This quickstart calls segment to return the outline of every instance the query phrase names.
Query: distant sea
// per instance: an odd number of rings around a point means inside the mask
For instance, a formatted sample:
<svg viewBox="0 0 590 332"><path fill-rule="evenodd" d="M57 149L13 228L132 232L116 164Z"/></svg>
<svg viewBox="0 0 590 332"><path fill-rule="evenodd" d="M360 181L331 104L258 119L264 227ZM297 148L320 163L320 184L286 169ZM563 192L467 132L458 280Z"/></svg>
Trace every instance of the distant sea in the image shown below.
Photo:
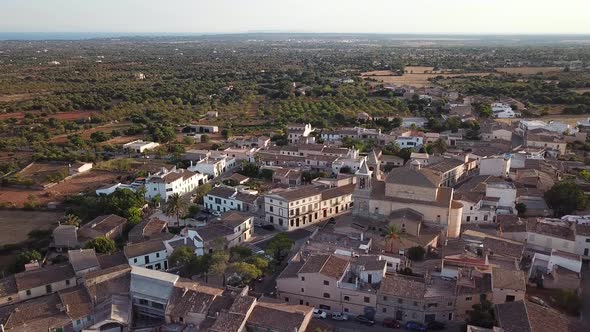
<svg viewBox="0 0 590 332"><path fill-rule="evenodd" d="M136 37L165 36L207 35L207 33L141 33L119 32L0 32L0 40L34 40L38 41L43 40L78 40L102 38Z"/></svg>

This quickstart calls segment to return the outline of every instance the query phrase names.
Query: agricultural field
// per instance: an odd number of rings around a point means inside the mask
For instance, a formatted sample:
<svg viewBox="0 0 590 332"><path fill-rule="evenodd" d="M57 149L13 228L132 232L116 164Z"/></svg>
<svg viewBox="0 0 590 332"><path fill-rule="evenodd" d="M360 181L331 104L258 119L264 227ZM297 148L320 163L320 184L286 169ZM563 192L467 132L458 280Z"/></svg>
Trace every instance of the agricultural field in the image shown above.
<svg viewBox="0 0 590 332"><path fill-rule="evenodd" d="M504 68L495 68L496 71L502 73L510 74L533 75L540 73L545 74L562 72L562 68L558 67L506 67Z"/></svg>
<svg viewBox="0 0 590 332"><path fill-rule="evenodd" d="M64 178L69 175L68 163L58 162L34 162L16 174L19 177L24 179L31 180L34 184L39 185L44 185L62 180Z"/></svg>
<svg viewBox="0 0 590 332"><path fill-rule="evenodd" d="M402 75L395 75L390 71L374 71L361 73L361 77L365 78L371 78L383 83L389 83L397 85L406 85L421 88L434 85L429 80L436 77L452 78L457 77L465 77L476 76L481 77L491 75L491 73L471 73L457 74L446 72L439 72L431 73L432 67L406 67L406 72ZM408 68L418 68L415 70L408 70ZM429 73L424 73L424 71L429 71ZM423 73L417 73L421 71ZM415 72L413 73L407 73L409 72Z"/></svg>
<svg viewBox="0 0 590 332"><path fill-rule="evenodd" d="M0 244L4 245L9 244L16 244L21 242L27 240L29 232L33 230L49 230L56 227L59 219L63 216L63 212L31 211L0 210Z"/></svg>

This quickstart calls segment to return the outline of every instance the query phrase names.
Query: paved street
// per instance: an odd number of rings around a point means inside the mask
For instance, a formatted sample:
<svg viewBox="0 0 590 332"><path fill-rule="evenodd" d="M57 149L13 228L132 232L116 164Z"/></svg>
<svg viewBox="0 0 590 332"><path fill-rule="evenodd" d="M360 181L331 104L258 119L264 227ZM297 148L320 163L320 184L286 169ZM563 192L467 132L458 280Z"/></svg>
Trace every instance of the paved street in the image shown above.
<svg viewBox="0 0 590 332"><path fill-rule="evenodd" d="M338 332L351 332L356 331L379 332L406 331L409 331L403 328L399 329L395 329L384 327L378 322L373 326L368 326L360 324L354 321L335 321L330 319L326 319L322 321L327 324L336 328ZM442 332L461 332L461 324L456 323L451 326L447 326Z"/></svg>

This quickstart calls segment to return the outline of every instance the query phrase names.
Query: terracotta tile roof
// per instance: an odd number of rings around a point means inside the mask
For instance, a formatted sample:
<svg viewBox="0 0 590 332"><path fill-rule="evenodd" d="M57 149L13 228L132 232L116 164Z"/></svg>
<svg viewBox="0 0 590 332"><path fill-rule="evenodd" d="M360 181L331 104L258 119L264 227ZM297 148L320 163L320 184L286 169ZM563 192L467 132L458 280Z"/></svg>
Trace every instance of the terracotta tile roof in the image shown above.
<svg viewBox="0 0 590 332"><path fill-rule="evenodd" d="M426 293L426 285L423 279L419 278L407 277L399 275L387 275L382 281L378 293L391 295L403 298L418 299L423 299Z"/></svg>
<svg viewBox="0 0 590 332"><path fill-rule="evenodd" d="M526 306L531 327L532 327L532 332L554 332L558 331L563 332L574 332L587 330L580 322L561 313L560 313L553 309L541 306L531 302L526 302Z"/></svg>
<svg viewBox="0 0 590 332"><path fill-rule="evenodd" d="M494 238L486 237L483 242L484 250L488 250L494 254L492 255L498 255L511 257L516 258L519 260L521 259L524 248L524 244L515 241L498 239Z"/></svg>
<svg viewBox="0 0 590 332"><path fill-rule="evenodd" d="M18 291L15 276L11 275L0 280L0 297L9 296L7 295L16 294Z"/></svg>
<svg viewBox="0 0 590 332"><path fill-rule="evenodd" d="M98 255L97 258L101 269L106 269L117 266L122 265L128 265L128 261L123 252L122 251L118 251L111 254L106 254Z"/></svg>
<svg viewBox="0 0 590 332"><path fill-rule="evenodd" d="M321 195L322 195L321 199L326 200L352 194L354 190L356 185L354 184L350 184L342 186L326 189L321 191Z"/></svg>
<svg viewBox="0 0 590 332"><path fill-rule="evenodd" d="M100 268L100 266L94 249L81 249L77 250L68 250L68 257L71 265L76 272L88 269L95 268Z"/></svg>
<svg viewBox="0 0 590 332"><path fill-rule="evenodd" d="M64 312L60 311L61 301L57 294L52 294L43 297L19 303L9 309L10 313L4 328L10 331L46 331L52 328L64 327L71 323L71 318Z"/></svg>
<svg viewBox="0 0 590 332"><path fill-rule="evenodd" d="M68 316L73 320L74 320L88 316L91 314L93 308L91 300L86 290L83 286L80 285L64 290L58 292L60 298L63 305L66 306Z"/></svg>
<svg viewBox="0 0 590 332"><path fill-rule="evenodd" d="M263 302L259 302L254 308L247 321L247 325L257 330L265 330L280 332L305 331L307 326L305 317L311 312L312 308L303 306Z"/></svg>
<svg viewBox="0 0 590 332"><path fill-rule="evenodd" d="M79 234L84 234L84 236L95 237L103 236L114 229L121 226L125 224L127 220L125 218L112 214L97 217L91 221L81 226L78 230Z"/></svg>
<svg viewBox="0 0 590 332"><path fill-rule="evenodd" d="M157 219L145 220L133 227L129 233L129 238L130 242L139 242L147 238L148 239L152 236L157 235L163 232L167 225L167 221L162 220L155 218Z"/></svg>
<svg viewBox="0 0 590 332"><path fill-rule="evenodd" d="M166 248L162 240L151 240L133 244L129 244L124 247L124 251L125 255L128 259L140 256L145 255L159 251L163 251L167 249Z"/></svg>
<svg viewBox="0 0 590 332"><path fill-rule="evenodd" d="M17 273L15 276L17 287L20 291L29 289L65 280L74 278L75 276L74 270L70 264L63 264L61 265L52 265L34 270Z"/></svg>
<svg viewBox="0 0 590 332"><path fill-rule="evenodd" d="M295 278L297 277L299 272L305 263L306 262L300 261L291 261L287 266L279 275L278 278Z"/></svg>
<svg viewBox="0 0 590 332"><path fill-rule="evenodd" d="M246 315L248 312L252 307L256 301L256 297L245 295L247 296L238 296L234 301L232 305L229 310L229 312L233 313L242 314Z"/></svg>
<svg viewBox="0 0 590 332"><path fill-rule="evenodd" d="M417 170L413 168L407 167L399 167L393 169L388 175L385 181L388 183L403 185L417 186L422 187L432 188L436 188L440 185L441 178L428 169Z"/></svg>
<svg viewBox="0 0 590 332"><path fill-rule="evenodd" d="M214 292L208 290L206 291L201 290L197 287L174 287L169 301L169 305L166 313L174 317L186 317L189 313L206 314L215 297L221 294L224 290L218 289Z"/></svg>
<svg viewBox="0 0 590 332"><path fill-rule="evenodd" d="M196 229L197 234L206 242L214 240L218 238L234 234L233 230L220 223L214 223L209 225Z"/></svg>
<svg viewBox="0 0 590 332"><path fill-rule="evenodd" d="M229 227L234 228L240 225L248 220L248 219L253 218L253 215L245 212L233 211L231 211L226 213L221 216L220 221L225 225Z"/></svg>
<svg viewBox="0 0 590 332"><path fill-rule="evenodd" d="M495 309L499 327L504 328L504 332L531 332L533 331L530 324L527 309L523 301L517 301L513 302L508 302L496 305Z"/></svg>
<svg viewBox="0 0 590 332"><path fill-rule="evenodd" d="M241 329L245 322L246 318L244 315L225 312L220 312L214 324L210 329L210 331L217 332L237 332Z"/></svg>
<svg viewBox="0 0 590 332"><path fill-rule="evenodd" d="M288 201L297 200L308 197L313 196L320 195L320 192L317 187L309 185L311 186L305 186L279 191L273 193L269 193L269 195L278 196Z"/></svg>
<svg viewBox="0 0 590 332"><path fill-rule="evenodd" d="M112 295L123 294L128 294L130 287L130 274L131 268L127 265L120 265L114 267L98 271L90 272L84 276L84 284L91 298L95 304L103 301Z"/></svg>
<svg viewBox="0 0 590 332"><path fill-rule="evenodd" d="M550 236L573 241L575 238L574 231L570 227L559 222L550 222L542 221L542 219L536 219L538 220L529 221L527 224L527 231L534 233Z"/></svg>
<svg viewBox="0 0 590 332"><path fill-rule="evenodd" d="M583 225L577 224L575 225L576 235L590 237L590 225Z"/></svg>
<svg viewBox="0 0 590 332"><path fill-rule="evenodd" d="M525 291L526 289L526 280L524 272L517 270L507 270L502 268L494 267L492 270L492 282L493 288L516 290Z"/></svg>
<svg viewBox="0 0 590 332"><path fill-rule="evenodd" d="M64 247L73 248L77 246L78 244L77 231L77 227L73 225L60 225L54 229L53 233L54 241L54 245L57 247Z"/></svg>
<svg viewBox="0 0 590 332"><path fill-rule="evenodd" d="M236 189L220 186L217 187L214 187L207 195L228 199L229 198L236 194Z"/></svg>

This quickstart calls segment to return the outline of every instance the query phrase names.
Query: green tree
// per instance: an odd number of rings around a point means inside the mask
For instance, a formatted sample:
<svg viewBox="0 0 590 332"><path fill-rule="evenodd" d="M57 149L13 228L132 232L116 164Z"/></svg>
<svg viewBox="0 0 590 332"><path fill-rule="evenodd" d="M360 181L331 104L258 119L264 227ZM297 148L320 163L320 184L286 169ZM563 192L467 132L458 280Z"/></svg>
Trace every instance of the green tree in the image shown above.
<svg viewBox="0 0 590 332"><path fill-rule="evenodd" d="M115 250L115 242L112 240L108 238L104 237L98 237L94 239L89 241L88 241L84 247L87 249L93 249L98 253L108 254L114 252Z"/></svg>
<svg viewBox="0 0 590 332"><path fill-rule="evenodd" d="M179 225L180 216L184 214L186 209L187 204L177 192L169 197L164 211L167 216L176 216L177 225Z"/></svg>
<svg viewBox="0 0 590 332"><path fill-rule="evenodd" d="M447 151L448 147L446 140L438 139L431 144L432 152L438 154L442 154Z"/></svg>
<svg viewBox="0 0 590 332"><path fill-rule="evenodd" d="M210 141L210 136L205 134L201 135L200 139L201 143L209 143Z"/></svg>
<svg viewBox="0 0 590 332"><path fill-rule="evenodd" d="M390 225L386 230L385 238L387 243L389 244L389 250L392 254L394 252L394 248L396 243L400 242L402 237L402 233L396 225Z"/></svg>
<svg viewBox="0 0 590 332"><path fill-rule="evenodd" d="M258 255L254 255L256 256L251 256L247 258L246 258L245 262L249 263L255 266L259 269L264 272L268 267L269 266L269 262L265 257Z"/></svg>
<svg viewBox="0 0 590 332"><path fill-rule="evenodd" d="M232 137L233 136L233 132L232 130L228 128L229 129L224 129L221 131L221 135L226 139L228 139Z"/></svg>
<svg viewBox="0 0 590 332"><path fill-rule="evenodd" d="M425 253L426 253L424 248L421 246L415 246L408 249L408 258L413 261L421 261L424 259Z"/></svg>
<svg viewBox="0 0 590 332"><path fill-rule="evenodd" d="M495 323L495 317L493 304L489 301L482 298L479 304L472 305L472 310L467 312L467 316L466 322L470 325L472 325L484 328L492 328Z"/></svg>
<svg viewBox="0 0 590 332"><path fill-rule="evenodd" d="M38 251L34 250L26 250L28 251L23 251L19 253L16 257L15 264L15 272L18 272L24 270L24 265L27 264L32 261L41 261L43 258L41 254Z"/></svg>
<svg viewBox="0 0 590 332"><path fill-rule="evenodd" d="M63 220L63 224L68 225L80 226L81 220L77 215L71 214L66 214Z"/></svg>
<svg viewBox="0 0 590 332"><path fill-rule="evenodd" d="M248 177L258 177L259 175L260 168L257 164L250 162L244 161L242 164L242 168L240 173Z"/></svg>
<svg viewBox="0 0 590 332"><path fill-rule="evenodd" d="M578 316L583 306L583 300L575 291L562 289L557 291L555 295L555 299L558 306L562 308L571 315Z"/></svg>
<svg viewBox="0 0 590 332"><path fill-rule="evenodd" d="M267 254L271 255L276 261L281 261L290 251L294 245L294 241L289 238L285 233L280 233L273 237L269 242L266 249Z"/></svg>
<svg viewBox="0 0 590 332"><path fill-rule="evenodd" d="M252 256L252 250L249 248L241 246L237 246L230 248L230 256L232 261L241 261L251 256Z"/></svg>
<svg viewBox="0 0 590 332"><path fill-rule="evenodd" d="M142 214L141 209L134 207L130 207L132 208L129 208L126 214L127 220L130 225L136 225L140 223L142 219Z"/></svg>
<svg viewBox="0 0 590 332"><path fill-rule="evenodd" d="M183 267L189 264L196 256L193 249L187 246L182 246L175 249L169 258L170 266L173 267L179 267L177 268Z"/></svg>
<svg viewBox="0 0 590 332"><path fill-rule="evenodd" d="M236 274L240 277L242 284L246 284L253 280L258 278L262 275L262 271L252 264L244 262L235 262L229 267L229 271Z"/></svg>
<svg viewBox="0 0 590 332"><path fill-rule="evenodd" d="M544 197L547 203L557 217L560 217L564 215L569 214L577 210L582 210L586 208L587 204L587 197L583 190L575 183L570 181L563 181L553 185L553 187L545 193Z"/></svg>
<svg viewBox="0 0 590 332"><path fill-rule="evenodd" d="M227 265L229 260L229 256L228 252L220 250L216 250L211 255L211 262L209 270L209 273L218 276L224 275L227 268Z"/></svg>
<svg viewBox="0 0 590 332"><path fill-rule="evenodd" d="M524 215L526 212L527 208L526 204L522 203L517 203L515 206L515 208L520 216Z"/></svg>

